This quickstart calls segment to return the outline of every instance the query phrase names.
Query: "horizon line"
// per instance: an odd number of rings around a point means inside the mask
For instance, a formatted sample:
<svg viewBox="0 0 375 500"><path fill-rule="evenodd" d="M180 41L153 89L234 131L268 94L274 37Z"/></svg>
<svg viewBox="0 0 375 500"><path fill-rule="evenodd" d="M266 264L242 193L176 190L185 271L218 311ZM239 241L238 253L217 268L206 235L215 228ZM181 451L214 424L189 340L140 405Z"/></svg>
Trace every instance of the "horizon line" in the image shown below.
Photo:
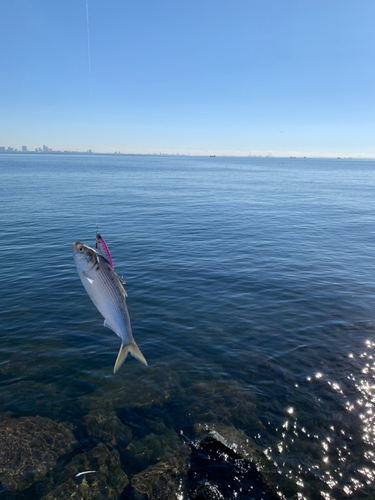
<svg viewBox="0 0 375 500"><path fill-rule="evenodd" d="M293 152L289 153L283 152L260 152L224 151L218 152L212 151L181 152L174 151L144 152L96 151L88 150L84 151L72 150L54 150L48 147L49 151L16 150L10 151L4 150L0 150L0 154L6 154L15 155L13 154L25 155L29 154L34 155L84 155L88 156L97 155L126 156L161 156L204 157L240 157L247 158L251 157L256 158L304 159L360 159L371 160L375 159L375 155L372 156L364 153L351 154L351 155L328 153L307 153Z"/></svg>

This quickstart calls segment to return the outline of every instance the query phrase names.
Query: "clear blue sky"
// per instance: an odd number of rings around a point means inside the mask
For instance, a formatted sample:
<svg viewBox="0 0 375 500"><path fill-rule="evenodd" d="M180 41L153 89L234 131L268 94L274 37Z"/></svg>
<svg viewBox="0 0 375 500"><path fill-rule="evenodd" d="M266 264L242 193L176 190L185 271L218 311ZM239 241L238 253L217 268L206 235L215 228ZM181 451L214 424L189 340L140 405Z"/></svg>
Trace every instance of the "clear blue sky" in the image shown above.
<svg viewBox="0 0 375 500"><path fill-rule="evenodd" d="M136 152L173 152L241 154L304 154L356 156L375 156L375 0L367 0L88 0L91 65L91 100L87 39L86 0L13 0L0 3L0 145L18 148L25 144L30 149L44 144L55 149Z"/></svg>

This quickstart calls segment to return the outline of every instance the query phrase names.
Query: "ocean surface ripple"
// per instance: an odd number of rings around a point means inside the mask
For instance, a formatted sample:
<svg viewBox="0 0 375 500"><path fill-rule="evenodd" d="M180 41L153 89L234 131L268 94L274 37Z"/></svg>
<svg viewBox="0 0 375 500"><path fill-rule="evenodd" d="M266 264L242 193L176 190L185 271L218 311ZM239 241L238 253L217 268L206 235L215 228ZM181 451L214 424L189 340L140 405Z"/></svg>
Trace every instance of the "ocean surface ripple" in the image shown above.
<svg viewBox="0 0 375 500"><path fill-rule="evenodd" d="M196 498L204 479L225 498L338 499L375 497L375 268L374 264L375 218L375 161L347 159L203 158L196 157L7 155L0 155L0 186L2 245L0 328L0 416L12 430L13 422L38 422L37 416L63 424L73 450L61 453L43 475L15 487L0 465L0 496L6 500L53 499L68 468L85 452L88 462L94 460L97 446L106 446L106 452L118 454L122 470L130 479L113 488L115 498L136 498L140 475L189 442L188 473L181 465L181 487L177 498ZM126 280L127 302L136 341L150 366L145 367L130 357L115 376L112 372L120 342L114 333L103 327L103 320L83 289L73 261L71 243L77 240L94 247L97 224L109 247L117 273ZM207 439L199 441L202 429L213 429L236 445L246 435L262 474L256 480L250 462L224 451L207 452ZM111 440L93 429L92 419L107 414L122 436ZM102 495L106 486L98 480L95 486Z"/></svg>

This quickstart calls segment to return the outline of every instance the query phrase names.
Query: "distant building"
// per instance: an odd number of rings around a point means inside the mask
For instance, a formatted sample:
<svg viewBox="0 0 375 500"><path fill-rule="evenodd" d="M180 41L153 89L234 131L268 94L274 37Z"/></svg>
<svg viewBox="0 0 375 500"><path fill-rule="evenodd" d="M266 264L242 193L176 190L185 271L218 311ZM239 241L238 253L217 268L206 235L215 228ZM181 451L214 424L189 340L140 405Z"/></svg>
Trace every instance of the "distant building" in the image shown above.
<svg viewBox="0 0 375 500"><path fill-rule="evenodd" d="M7 149L8 152L12 152L15 150L13 148L9 147Z"/></svg>
<svg viewBox="0 0 375 500"><path fill-rule="evenodd" d="M45 152L45 153L49 151L49 148L47 146L43 145L43 152Z"/></svg>
<svg viewBox="0 0 375 500"><path fill-rule="evenodd" d="M22 146L22 152L27 152L27 146Z"/></svg>
<svg viewBox="0 0 375 500"><path fill-rule="evenodd" d="M5 147L0 147L0 152L5 152Z"/></svg>

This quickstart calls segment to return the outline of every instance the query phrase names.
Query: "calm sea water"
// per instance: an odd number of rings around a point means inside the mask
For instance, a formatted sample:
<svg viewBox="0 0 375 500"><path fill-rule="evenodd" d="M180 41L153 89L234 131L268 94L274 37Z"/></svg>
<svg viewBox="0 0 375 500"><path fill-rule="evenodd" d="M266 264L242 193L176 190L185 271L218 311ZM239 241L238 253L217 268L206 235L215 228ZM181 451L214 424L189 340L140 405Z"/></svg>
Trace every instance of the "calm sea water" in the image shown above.
<svg viewBox="0 0 375 500"><path fill-rule="evenodd" d="M314 499L375 498L375 360L375 161L352 160L232 158L0 155L0 216L2 265L0 271L0 410L16 417L38 415L74 425L77 439L88 411L98 408L112 409L140 441L150 433L150 421L159 422L162 434L193 439L196 424L222 424L246 432L280 474L279 488L285 498ZM145 367L131 357L114 376L113 367L120 344L118 337L103 326L102 319L82 287L73 261L71 243L77 240L94 247L96 223L109 246L117 273L127 281L128 305L135 338L150 367ZM158 460L151 455L142 462L123 459L123 468L130 477ZM249 498L238 474L225 492L226 498ZM81 447L89 446L88 437L81 431ZM212 462L212 478L220 476Z"/></svg>

